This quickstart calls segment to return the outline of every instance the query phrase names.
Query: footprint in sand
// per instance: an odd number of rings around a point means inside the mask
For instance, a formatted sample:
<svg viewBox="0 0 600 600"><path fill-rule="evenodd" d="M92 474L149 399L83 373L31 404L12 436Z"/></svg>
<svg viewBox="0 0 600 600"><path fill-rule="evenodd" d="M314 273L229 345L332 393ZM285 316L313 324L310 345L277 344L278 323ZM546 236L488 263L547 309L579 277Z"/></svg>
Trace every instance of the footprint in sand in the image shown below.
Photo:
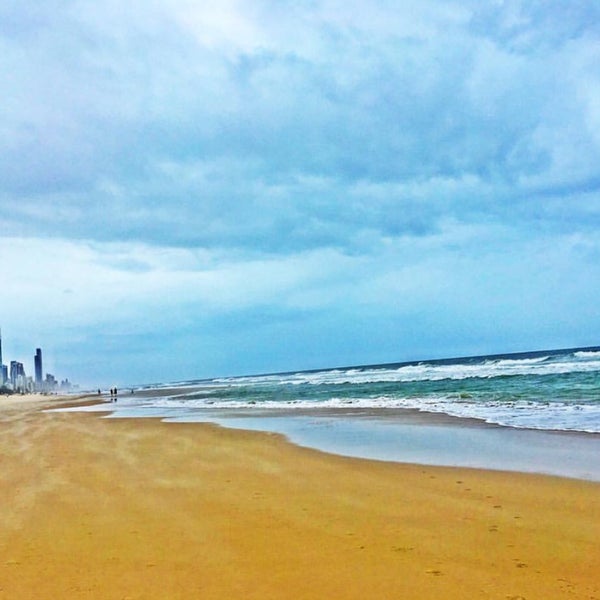
<svg viewBox="0 0 600 600"><path fill-rule="evenodd" d="M427 572L425 573L436 576L441 576L443 575L442 571L438 570L430 569L425 571Z"/></svg>

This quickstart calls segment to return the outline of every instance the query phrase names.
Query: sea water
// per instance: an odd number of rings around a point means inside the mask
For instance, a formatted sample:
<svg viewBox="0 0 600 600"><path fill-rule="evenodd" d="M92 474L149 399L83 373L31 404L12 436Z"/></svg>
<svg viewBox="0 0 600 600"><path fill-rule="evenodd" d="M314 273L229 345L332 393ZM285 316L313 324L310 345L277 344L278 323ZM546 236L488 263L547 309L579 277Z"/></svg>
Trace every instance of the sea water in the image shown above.
<svg viewBox="0 0 600 600"><path fill-rule="evenodd" d="M110 404L111 417L157 417L174 422L212 422L226 426L283 433L296 443L349 456L420 463L532 471L600 480L600 347L584 348L352 367L265 375L197 380L137 387L134 394L121 394L117 403Z"/></svg>
<svg viewBox="0 0 600 600"><path fill-rule="evenodd" d="M403 363L291 373L181 382L171 386L170 393L143 401L144 408L170 416L191 416L199 409L285 411L317 408L340 409L409 409L483 421L515 428L600 433L600 348L586 348Z"/></svg>

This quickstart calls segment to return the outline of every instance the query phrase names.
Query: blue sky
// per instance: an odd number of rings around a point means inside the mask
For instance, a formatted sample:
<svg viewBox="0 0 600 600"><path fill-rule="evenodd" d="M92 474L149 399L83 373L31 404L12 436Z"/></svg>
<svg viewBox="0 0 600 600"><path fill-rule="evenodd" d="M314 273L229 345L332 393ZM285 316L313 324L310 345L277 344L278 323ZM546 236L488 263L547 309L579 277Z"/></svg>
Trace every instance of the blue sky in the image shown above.
<svg viewBox="0 0 600 600"><path fill-rule="evenodd" d="M0 5L0 254L3 275L0 308L5 360L20 359L31 372L35 346L44 348L47 369L85 385L120 384L537 349L600 344L600 5L594 1L370 0L132 1L7 0Z"/></svg>

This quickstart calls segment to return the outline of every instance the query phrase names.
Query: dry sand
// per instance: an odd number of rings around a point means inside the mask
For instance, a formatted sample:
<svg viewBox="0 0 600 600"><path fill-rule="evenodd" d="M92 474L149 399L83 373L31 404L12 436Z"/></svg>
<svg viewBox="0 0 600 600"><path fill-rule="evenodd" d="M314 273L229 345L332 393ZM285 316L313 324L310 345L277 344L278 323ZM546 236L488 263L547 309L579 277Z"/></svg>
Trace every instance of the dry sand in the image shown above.
<svg viewBox="0 0 600 600"><path fill-rule="evenodd" d="M153 419L106 420L90 414L40 412L51 400L41 398L19 403L0 398L0 598L30 600L82 598L113 599L347 599L469 599L530 600L573 599L600 600L600 484L558 478L462 469L422 467L343 458L293 446L277 435L231 430L200 424L164 424Z"/></svg>

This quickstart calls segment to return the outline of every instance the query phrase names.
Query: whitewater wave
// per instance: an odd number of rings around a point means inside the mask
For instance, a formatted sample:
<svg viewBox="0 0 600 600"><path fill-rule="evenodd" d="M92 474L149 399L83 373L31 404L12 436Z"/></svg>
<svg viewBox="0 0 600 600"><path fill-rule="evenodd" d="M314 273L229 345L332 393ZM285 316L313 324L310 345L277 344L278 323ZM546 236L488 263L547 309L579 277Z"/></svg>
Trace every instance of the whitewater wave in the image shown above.
<svg viewBox="0 0 600 600"><path fill-rule="evenodd" d="M600 360L600 351L579 351L574 353L574 356L579 359L590 360Z"/></svg>
<svg viewBox="0 0 600 600"><path fill-rule="evenodd" d="M430 381L454 380L536 375L558 375L562 374L600 371L600 352L576 353L576 359L568 359L556 360L549 356L520 359L506 359L488 360L478 363L439 364L429 363L421 363L393 368L373 368L303 372L292 374L220 379L213 380L217 383L235 387L251 385L327 385Z"/></svg>
<svg viewBox="0 0 600 600"><path fill-rule="evenodd" d="M203 399L187 400L183 398L160 398L147 403L146 407L153 414L189 416L201 413L207 409L224 410L283 412L290 409L297 410L351 409L356 410L409 409L421 412L443 414L453 417L481 420L489 424L532 429L600 433L600 405L595 403L539 402L528 400L517 400L508 402L504 400L475 401L459 394L409 398L405 397L381 396L369 398L332 397L317 403L313 400L292 400L284 402L273 400L266 400L258 402L250 400L214 400Z"/></svg>

